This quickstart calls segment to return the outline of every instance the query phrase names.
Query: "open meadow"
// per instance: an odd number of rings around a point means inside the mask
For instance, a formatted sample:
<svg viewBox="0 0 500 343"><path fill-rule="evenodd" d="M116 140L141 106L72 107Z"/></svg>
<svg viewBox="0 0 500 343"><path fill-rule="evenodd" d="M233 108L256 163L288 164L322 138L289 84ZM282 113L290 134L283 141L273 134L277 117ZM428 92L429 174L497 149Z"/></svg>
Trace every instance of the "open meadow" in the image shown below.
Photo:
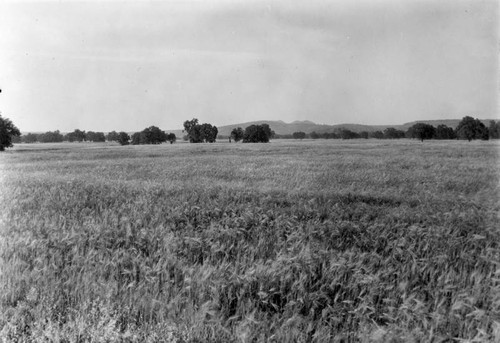
<svg viewBox="0 0 500 343"><path fill-rule="evenodd" d="M170 144L142 146L123 146L95 143L21 144L0 155L0 341L7 342L446 342L500 342L500 278L499 173L498 142L379 140L356 140L274 141L268 144Z"/></svg>

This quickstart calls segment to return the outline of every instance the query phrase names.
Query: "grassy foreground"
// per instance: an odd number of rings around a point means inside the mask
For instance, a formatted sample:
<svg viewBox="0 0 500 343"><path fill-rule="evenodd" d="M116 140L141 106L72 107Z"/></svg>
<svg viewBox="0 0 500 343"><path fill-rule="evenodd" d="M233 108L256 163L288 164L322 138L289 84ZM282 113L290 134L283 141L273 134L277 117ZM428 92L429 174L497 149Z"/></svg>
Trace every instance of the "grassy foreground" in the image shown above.
<svg viewBox="0 0 500 343"><path fill-rule="evenodd" d="M0 156L0 340L7 342L338 342L447 342L500 341L500 313L499 144L495 142L423 142L401 140L395 141L335 141L273 142L269 144L184 144L124 147L93 144L20 145Z"/></svg>

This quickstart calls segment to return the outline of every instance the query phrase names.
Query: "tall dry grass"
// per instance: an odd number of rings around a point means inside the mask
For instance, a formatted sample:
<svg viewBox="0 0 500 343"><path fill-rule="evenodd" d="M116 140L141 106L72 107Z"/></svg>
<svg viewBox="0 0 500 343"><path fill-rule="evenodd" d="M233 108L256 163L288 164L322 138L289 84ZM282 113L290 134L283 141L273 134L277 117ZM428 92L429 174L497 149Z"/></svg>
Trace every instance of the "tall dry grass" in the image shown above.
<svg viewBox="0 0 500 343"><path fill-rule="evenodd" d="M307 141L299 142L274 142L267 145L235 144L138 146L126 147L84 144L22 145L0 157L0 336L3 341L64 342L301 342L350 341L379 342L500 341L500 284L498 143L492 142L460 142Z"/></svg>

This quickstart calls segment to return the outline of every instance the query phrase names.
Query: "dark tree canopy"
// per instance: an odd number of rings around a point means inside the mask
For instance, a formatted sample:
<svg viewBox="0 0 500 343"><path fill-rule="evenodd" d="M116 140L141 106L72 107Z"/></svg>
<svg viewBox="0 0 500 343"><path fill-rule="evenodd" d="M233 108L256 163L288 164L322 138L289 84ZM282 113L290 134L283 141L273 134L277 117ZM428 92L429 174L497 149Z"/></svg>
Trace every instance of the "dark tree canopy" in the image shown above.
<svg viewBox="0 0 500 343"><path fill-rule="evenodd" d="M167 137L166 133L159 128L155 126L151 126L151 127L145 129L143 132L146 136L147 144L160 144L167 141Z"/></svg>
<svg viewBox="0 0 500 343"><path fill-rule="evenodd" d="M128 145L130 140L130 135L129 137L128 133L122 131L122 132L117 133L117 139L113 139L116 141L121 145Z"/></svg>
<svg viewBox="0 0 500 343"><path fill-rule="evenodd" d="M141 132L136 132L131 135L131 144L134 145L146 144L144 134L143 136Z"/></svg>
<svg viewBox="0 0 500 343"><path fill-rule="evenodd" d="M109 132L106 136L106 140L109 142L114 141L118 141L119 139L119 133L116 132L116 131L113 131Z"/></svg>
<svg viewBox="0 0 500 343"><path fill-rule="evenodd" d="M207 123L205 123L201 125L200 133L201 131L201 140L206 142L213 143L215 142L217 137L218 131L217 127Z"/></svg>
<svg viewBox="0 0 500 343"><path fill-rule="evenodd" d="M427 139L431 139L434 138L435 133L435 129L432 125L424 123L416 123L408 129L408 134L409 138L416 138L422 141L422 142Z"/></svg>
<svg viewBox="0 0 500 343"><path fill-rule="evenodd" d="M10 119L6 118L3 118L0 114L0 151L4 151L6 147L7 148L12 147L12 141L13 137L17 137L21 135L21 134L18 128L14 125Z"/></svg>
<svg viewBox="0 0 500 343"><path fill-rule="evenodd" d="M243 143L267 143L274 135L274 131L271 130L268 124L263 124L259 125L251 125L245 129L243 139Z"/></svg>
<svg viewBox="0 0 500 343"><path fill-rule="evenodd" d="M106 140L106 138L103 132L98 132L88 131L86 134L86 139L87 141L96 142L105 142Z"/></svg>
<svg viewBox="0 0 500 343"><path fill-rule="evenodd" d="M294 132L292 135L293 138L296 139L302 139L306 138L306 133L304 132L298 131L300 132Z"/></svg>
<svg viewBox="0 0 500 343"><path fill-rule="evenodd" d="M60 130L57 130L53 132L50 131L42 134L37 135L37 139L39 142L46 143L57 142L61 142L64 140L64 136L58 131Z"/></svg>
<svg viewBox="0 0 500 343"><path fill-rule="evenodd" d="M50 131L43 133L38 134L30 133L23 135L19 137L19 141L25 143L36 143L34 142L47 143L60 142L64 141L65 137L61 134L59 130L55 130L57 131Z"/></svg>
<svg viewBox="0 0 500 343"><path fill-rule="evenodd" d="M369 138L369 132L365 131L361 131L359 134L360 138L367 139Z"/></svg>
<svg viewBox="0 0 500 343"><path fill-rule="evenodd" d="M78 129L75 129L74 131L65 135L64 139L70 142L73 142L78 141L76 142L81 142L86 140L86 135L85 131L82 131Z"/></svg>
<svg viewBox="0 0 500 343"><path fill-rule="evenodd" d="M198 125L198 119L194 118L190 121L186 120L183 125L184 128L183 133L184 131L187 135L189 140L191 141L190 132L191 134L194 128L194 127Z"/></svg>
<svg viewBox="0 0 500 343"><path fill-rule="evenodd" d="M21 138L21 142L26 143L34 143L38 141L38 135L33 133L29 133L25 135L22 135Z"/></svg>
<svg viewBox="0 0 500 343"><path fill-rule="evenodd" d="M384 137L384 133L382 131L376 130L378 131L370 132L370 138L383 139Z"/></svg>
<svg viewBox="0 0 500 343"><path fill-rule="evenodd" d="M499 139L500 137L500 121L495 122L494 120L491 120L488 128L489 134L490 139Z"/></svg>
<svg viewBox="0 0 500 343"><path fill-rule="evenodd" d="M237 127L237 128L232 129L230 137L236 142L238 142L243 139L244 133L243 129L241 127Z"/></svg>
<svg viewBox="0 0 500 343"><path fill-rule="evenodd" d="M316 132L314 131L310 133L310 138L315 139L319 139L320 137L320 135Z"/></svg>
<svg viewBox="0 0 500 343"><path fill-rule="evenodd" d="M176 135L174 133L171 133L167 134L167 141L171 142L169 143L171 144L175 143L177 139Z"/></svg>
<svg viewBox="0 0 500 343"><path fill-rule="evenodd" d="M183 125L184 129L183 132L185 132L188 140L192 143L202 143L201 138L200 127L198 123L198 119L194 118L190 121L186 120Z"/></svg>
<svg viewBox="0 0 500 343"><path fill-rule="evenodd" d="M133 145L144 144L160 144L167 141L167 134L154 125L150 127L143 130L144 131L134 133L131 138Z"/></svg>
<svg viewBox="0 0 500 343"><path fill-rule="evenodd" d="M215 142L217 137L218 131L217 127L210 124L206 123L200 125L198 119L194 118L189 121L185 121L183 125L184 127L183 132L187 133L186 138L192 143L199 143L206 142L211 143Z"/></svg>
<svg viewBox="0 0 500 343"><path fill-rule="evenodd" d="M458 125L456 129L456 134L459 139L466 139L470 142L472 140L479 139L488 140L489 136L488 130L484 124L478 119L475 119L469 116L465 116Z"/></svg>
<svg viewBox="0 0 500 343"><path fill-rule="evenodd" d="M405 136L405 132L400 130L398 130L392 127L388 127L390 128L386 128L383 133L383 137L386 139L397 139L404 138Z"/></svg>
<svg viewBox="0 0 500 343"><path fill-rule="evenodd" d="M341 129L339 132L339 137L340 135L341 139L355 139L360 137L359 134L348 129Z"/></svg>
<svg viewBox="0 0 500 343"><path fill-rule="evenodd" d="M443 124L439 125L438 125L435 131L435 139L447 140L452 139L456 139L456 134L453 128L447 126Z"/></svg>

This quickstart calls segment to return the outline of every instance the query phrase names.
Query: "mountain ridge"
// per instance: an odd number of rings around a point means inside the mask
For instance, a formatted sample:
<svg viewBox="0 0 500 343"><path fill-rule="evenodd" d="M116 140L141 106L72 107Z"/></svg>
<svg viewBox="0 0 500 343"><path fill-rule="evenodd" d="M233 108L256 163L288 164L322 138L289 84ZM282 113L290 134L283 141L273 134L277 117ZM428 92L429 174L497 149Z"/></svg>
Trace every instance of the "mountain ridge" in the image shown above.
<svg viewBox="0 0 500 343"><path fill-rule="evenodd" d="M332 125L328 124L318 124L308 120L298 120L288 123L281 120L262 120L239 123L220 126L217 126L219 136L229 136L233 128L241 127L243 129L251 125L255 125L268 124L273 131L279 135L289 135L300 131L308 134L314 131L320 133L332 132L341 129L347 129L358 133L362 131L372 132L375 131L382 131L390 127L400 130L406 131L408 128L417 123L425 123L430 124L436 127L439 125L445 125L455 129L458 125L461 119L433 119L431 120L418 120L395 125L373 125L349 123L336 124ZM185 134L182 129L166 129L165 132L170 133L174 133L178 138L182 138ZM500 119L479 119L488 127L491 120L497 121ZM29 133L35 133L40 134L45 132L39 131L21 131L23 135ZM137 131L128 131L129 135ZM62 135L68 132L61 132Z"/></svg>
<svg viewBox="0 0 500 343"><path fill-rule="evenodd" d="M342 129L347 129L355 132L368 131L366 132L382 131L390 127L400 130L406 131L408 128L417 123L425 123L430 124L436 127L439 125L445 125L455 129L458 125L461 119L435 119L431 120L420 120L394 125L372 125L348 123L330 125L326 124L318 124L308 120L301 121L297 120L290 123L287 123L281 120L276 121L268 120L262 120L226 125L218 127L219 135L222 136L229 136L233 128L242 127L244 130L247 126L254 125L268 124L273 131L279 135L288 135L299 131L307 133L315 132L320 133L330 132ZM479 119L487 126L488 126L491 119Z"/></svg>

